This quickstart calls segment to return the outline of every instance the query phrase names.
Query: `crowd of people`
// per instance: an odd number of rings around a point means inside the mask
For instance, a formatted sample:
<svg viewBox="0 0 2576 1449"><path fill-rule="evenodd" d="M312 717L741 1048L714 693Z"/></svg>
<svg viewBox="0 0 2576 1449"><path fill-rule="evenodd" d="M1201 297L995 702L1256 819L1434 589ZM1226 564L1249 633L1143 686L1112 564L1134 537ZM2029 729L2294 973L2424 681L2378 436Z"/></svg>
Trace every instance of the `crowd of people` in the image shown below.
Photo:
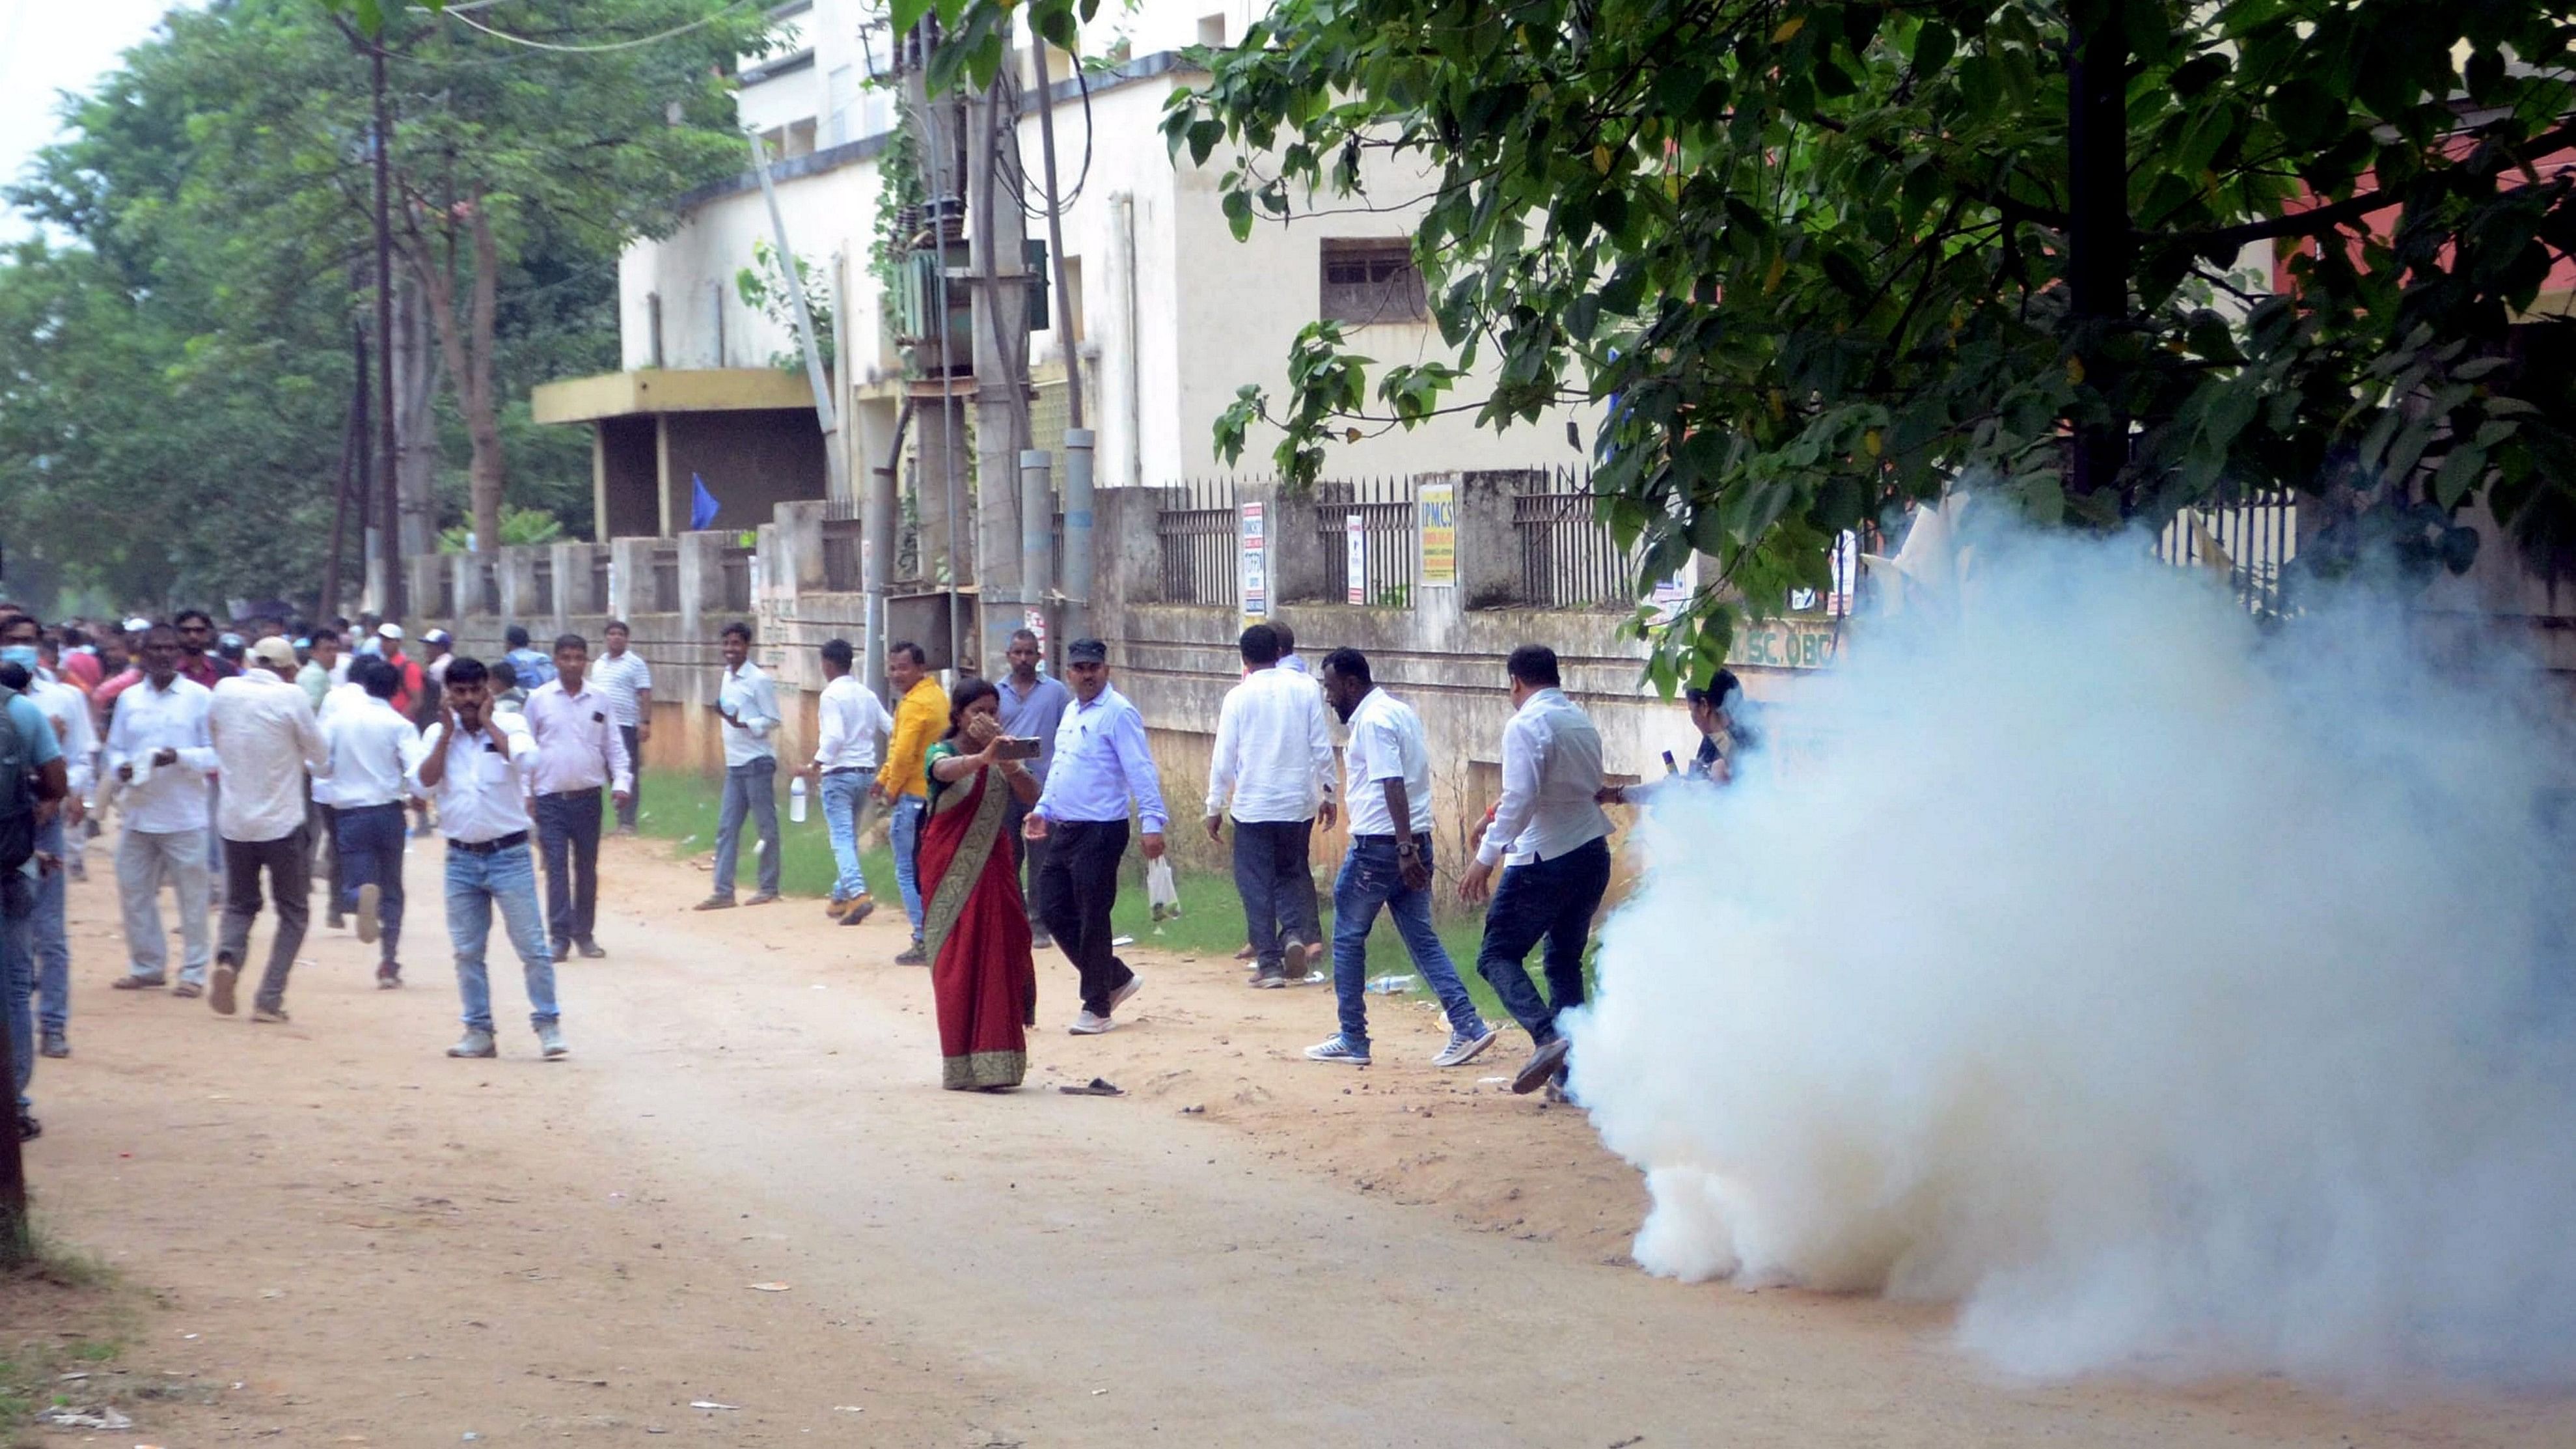
<svg viewBox="0 0 2576 1449"><path fill-rule="evenodd" d="M103 628L0 605L0 947L21 1138L41 1132L28 1092L36 1060L70 1055L66 893L110 813L127 959L118 990L162 990L234 1015L258 917L275 914L249 1020L279 1024L318 887L327 924L376 947L379 988L404 985L406 840L444 836L443 902L464 1027L450 1057L498 1055L487 955L495 913L519 962L539 1055L566 1057L554 965L609 954L596 935L600 837L636 830L640 751L652 732L652 674L622 621L607 624L598 656L574 633L541 651L514 625L500 659L461 657L444 631L427 631L416 660L400 625L368 617L293 630L275 618L224 631L201 609ZM1104 641L1073 640L1061 680L1043 671L1041 640L1020 630L998 682L966 674L944 689L916 643L887 647L891 708L858 676L847 640L823 643L815 752L793 772L820 800L835 862L828 918L854 926L877 909L861 857L872 814L884 815L909 942L896 962L930 969L947 1087L1007 1091L1023 1081L1038 992L1037 952L1060 948L1079 982L1074 1036L1108 1033L1143 986L1111 924L1130 838L1148 863L1163 860L1170 817L1141 714L1115 686ZM1376 682L1365 653L1338 647L1310 669L1285 623L1253 623L1238 639L1244 672L1217 713L1202 828L1231 852L1253 989L1309 980L1312 959L1328 950L1338 1030L1304 1054L1319 1063L1369 1064L1366 945L1382 911L1446 1015L1450 1036L1432 1064L1466 1066L1497 1041L1434 927L1433 763L1420 714ZM1608 806L1674 786L1607 784L1598 730L1564 691L1553 651L1532 643L1504 662L1514 710L1501 740L1502 785L1455 886L1486 913L1476 968L1533 1045L1513 1089L1563 1093L1567 1047L1557 1019L1585 998L1584 951L1611 874ZM716 703L726 770L710 892L699 911L769 904L781 898L777 689L752 658L750 625L725 626ZM1689 696L1703 747L1671 780L1725 782L1736 742L1733 676L1723 671ZM1311 856L1316 829L1348 823L1326 944ZM745 827L758 857L753 895L736 900ZM181 951L172 972L163 893L176 905Z"/></svg>

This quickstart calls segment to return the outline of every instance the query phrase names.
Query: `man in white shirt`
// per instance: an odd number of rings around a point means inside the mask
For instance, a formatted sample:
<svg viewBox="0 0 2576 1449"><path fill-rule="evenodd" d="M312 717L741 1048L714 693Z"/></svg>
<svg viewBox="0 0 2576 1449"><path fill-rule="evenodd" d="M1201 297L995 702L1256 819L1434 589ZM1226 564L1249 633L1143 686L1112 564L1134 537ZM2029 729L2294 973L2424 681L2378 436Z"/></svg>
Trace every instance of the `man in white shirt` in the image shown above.
<svg viewBox="0 0 2576 1449"><path fill-rule="evenodd" d="M156 623L142 632L139 656L143 679L118 694L104 758L107 771L120 782L118 805L123 824L115 862L130 963L128 972L112 984L119 990L151 989L167 984L167 938L157 904L165 879L175 890L184 950L175 997L201 996L211 955L208 876L204 842L210 819L208 776L217 768L206 728L211 691L179 674L180 650L175 629Z"/></svg>
<svg viewBox="0 0 2576 1449"><path fill-rule="evenodd" d="M1356 649L1339 648L1323 660L1322 690L1351 732L1345 758L1350 844L1334 886L1336 913L1333 960L1340 1029L1335 1037L1306 1051L1309 1059L1366 1066L1371 1061L1365 1002L1367 941L1381 906L1390 914L1416 969L1437 995L1453 1029L1449 1042L1432 1061L1437 1067L1461 1066L1476 1059L1499 1033L1482 1019L1433 925L1431 905L1434 876L1430 758L1419 714L1373 684L1369 661Z"/></svg>
<svg viewBox="0 0 2576 1449"><path fill-rule="evenodd" d="M879 741L892 733L893 721L880 700L852 671L856 652L847 640L835 638L821 646L820 657L827 683L817 702L819 742L808 772L816 778L837 871L827 912L844 925L858 925L876 907L861 868L860 841L866 803L879 766Z"/></svg>
<svg viewBox="0 0 2576 1449"><path fill-rule="evenodd" d="M38 826L36 851L68 861L76 860L74 845L80 838L83 802L94 786L96 742L88 697L40 667L43 663L40 621L21 614L0 616L0 661L26 669L29 678L23 692L52 727L66 769L67 793L56 816ZM41 1055L60 1059L69 1055L67 1034L70 948L67 926L67 869L43 871L34 884L32 943Z"/></svg>
<svg viewBox="0 0 2576 1449"><path fill-rule="evenodd" d="M1598 732L1586 714L1562 692L1557 657L1547 645L1525 644L1512 652L1506 666L1516 713L1506 726L1502 749L1503 791L1458 890L1463 901L1490 900L1477 968L1532 1038L1537 1050L1515 1077L1513 1090L1525 1094L1547 1086L1561 1087L1569 1043L1554 1028L1558 1014L1585 1001L1583 956L1592 920L1610 880L1609 820L1597 801L1602 788L1602 750ZM1543 1001L1524 964L1530 949L1544 939L1548 997ZM1493 882L1496 865L1504 866L1499 888Z"/></svg>
<svg viewBox="0 0 2576 1449"><path fill-rule="evenodd" d="M1278 637L1272 625L1260 622L1243 630L1238 646L1249 673L1223 700L1213 748L1204 825L1211 841L1221 843L1229 802L1235 827L1232 866L1255 952L1254 988L1278 988L1306 976L1309 943L1321 939L1310 857L1311 833L1319 817L1328 830L1334 821L1334 755L1320 689L1310 677L1280 668Z"/></svg>
<svg viewBox="0 0 2576 1449"><path fill-rule="evenodd" d="M510 941L522 962L531 1018L545 1060L557 1060L568 1054L560 1030L552 960L539 907L524 788L540 752L522 717L492 710L487 667L478 659L459 655L449 666L439 721L425 733L411 783L435 802L441 831L447 838L445 889L447 922L456 961L465 1032L447 1054L460 1059L497 1057L486 954L493 908L499 907Z"/></svg>
<svg viewBox="0 0 2576 1449"><path fill-rule="evenodd" d="M321 724L331 753L331 772L326 782L333 798L338 870L333 912L355 911L359 940L378 945L377 983L382 990L402 985L398 949L405 906L403 868L406 837L405 802L411 794L407 779L420 760L420 732L391 705L401 685L400 673L378 657L351 660L350 681L331 691Z"/></svg>
<svg viewBox="0 0 2576 1449"><path fill-rule="evenodd" d="M547 884L547 918L554 962L564 962L576 945L585 959L599 959L608 954L595 941L598 851L603 821L603 788L621 809L632 794L631 764L605 695L587 684L587 640L569 632L554 640L552 662L556 676L530 694L523 712L540 753L533 771L536 822Z"/></svg>
<svg viewBox="0 0 2576 1449"><path fill-rule="evenodd" d="M618 834L632 837L637 831L637 803L640 798L641 748L650 739L652 675L647 660L630 649L631 632L625 620L610 620L604 627L604 654L592 663L588 673L592 686L610 700L612 721L617 726L637 780L617 807Z"/></svg>
<svg viewBox="0 0 2576 1449"><path fill-rule="evenodd" d="M313 857L307 826L307 771L327 778L331 759L309 700L295 681L298 664L290 641L273 636L250 646L246 670L216 684L206 723L224 786L217 804L217 827L223 843L225 878L224 905L209 1001L215 1012L230 1016L253 922L261 907L261 875L265 872L279 918L268 962L254 999L254 1023L285 1023L284 991L307 928Z"/></svg>
<svg viewBox="0 0 2576 1449"><path fill-rule="evenodd" d="M757 824L760 839L759 888L746 904L757 906L779 899L782 864L776 801L777 750L771 739L781 720L772 681L748 659L752 636L751 625L738 621L724 626L720 647L725 670L717 704L727 768L715 852L713 889L696 910L732 908L740 836L747 816Z"/></svg>

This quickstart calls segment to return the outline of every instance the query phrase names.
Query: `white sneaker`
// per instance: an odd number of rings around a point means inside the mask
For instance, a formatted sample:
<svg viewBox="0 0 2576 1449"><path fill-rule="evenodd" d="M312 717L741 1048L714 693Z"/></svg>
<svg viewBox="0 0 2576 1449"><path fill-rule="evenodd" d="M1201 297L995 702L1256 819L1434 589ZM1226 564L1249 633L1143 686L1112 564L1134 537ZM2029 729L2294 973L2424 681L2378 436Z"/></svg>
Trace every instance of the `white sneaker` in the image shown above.
<svg viewBox="0 0 2576 1449"><path fill-rule="evenodd" d="M1500 1029L1489 1024L1480 1024L1478 1031L1474 1034L1454 1031L1446 1047L1433 1058L1432 1064L1437 1067L1453 1067L1467 1064L1483 1053L1500 1035Z"/></svg>
<svg viewBox="0 0 2576 1449"><path fill-rule="evenodd" d="M1370 1065L1371 1057L1365 1047L1354 1047L1343 1037L1337 1034L1334 1038L1305 1050L1304 1055L1311 1060L1360 1066Z"/></svg>
<svg viewBox="0 0 2576 1449"><path fill-rule="evenodd" d="M1141 975L1132 975L1128 982L1113 991L1110 1000L1110 1005L1112 1013L1136 995L1141 988Z"/></svg>
<svg viewBox="0 0 2576 1449"><path fill-rule="evenodd" d="M452 1058L482 1059L497 1057L497 1049L493 1032L479 1028L469 1028L457 1044L448 1049L446 1055Z"/></svg>
<svg viewBox="0 0 2576 1449"><path fill-rule="evenodd" d="M568 1055L568 1049L558 1025L552 1021L536 1027L536 1033L539 1038L543 1060L560 1060Z"/></svg>
<svg viewBox="0 0 2576 1449"><path fill-rule="evenodd" d="M1068 1028L1070 1035L1093 1035L1106 1033L1115 1027L1112 1017L1096 1015L1085 1008Z"/></svg>
<svg viewBox="0 0 2576 1449"><path fill-rule="evenodd" d="M380 939L379 911L381 898L381 887L373 882L360 887L357 905L356 933L361 943L374 944Z"/></svg>

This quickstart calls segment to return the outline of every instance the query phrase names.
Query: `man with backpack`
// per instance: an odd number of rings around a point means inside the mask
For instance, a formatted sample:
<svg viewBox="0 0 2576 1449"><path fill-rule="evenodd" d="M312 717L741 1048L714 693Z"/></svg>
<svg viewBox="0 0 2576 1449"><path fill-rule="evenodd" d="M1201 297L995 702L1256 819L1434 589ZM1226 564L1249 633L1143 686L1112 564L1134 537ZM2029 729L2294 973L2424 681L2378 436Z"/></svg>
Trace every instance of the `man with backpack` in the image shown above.
<svg viewBox="0 0 2576 1449"><path fill-rule="evenodd" d="M37 834L51 819L68 792L67 771L58 740L41 710L21 692L0 684L0 1010L5 1010L7 1048L12 1074L18 1140L31 1140L42 1133L27 1093L37 1054L31 1001L35 990L34 931L38 884L43 870L62 868L59 861L36 852Z"/></svg>

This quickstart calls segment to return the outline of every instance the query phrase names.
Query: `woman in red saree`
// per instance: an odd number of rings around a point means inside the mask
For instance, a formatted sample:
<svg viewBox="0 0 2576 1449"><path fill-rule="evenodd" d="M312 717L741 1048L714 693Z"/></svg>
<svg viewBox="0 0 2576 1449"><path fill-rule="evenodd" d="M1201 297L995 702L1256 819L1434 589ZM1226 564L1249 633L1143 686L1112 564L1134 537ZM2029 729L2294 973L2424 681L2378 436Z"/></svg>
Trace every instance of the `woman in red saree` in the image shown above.
<svg viewBox="0 0 2576 1449"><path fill-rule="evenodd" d="M929 952L943 1056L943 1086L952 1090L1004 1091L1020 1085L1026 1070L1026 1027L1034 1024L1036 982L1030 929L1011 843L1003 828L1013 798L1025 807L1038 799L1039 783L1020 760L998 756L995 742L1002 738L996 687L979 679L963 682L953 695L949 733L927 752L929 807L918 845L918 878L926 894L924 941Z"/></svg>

